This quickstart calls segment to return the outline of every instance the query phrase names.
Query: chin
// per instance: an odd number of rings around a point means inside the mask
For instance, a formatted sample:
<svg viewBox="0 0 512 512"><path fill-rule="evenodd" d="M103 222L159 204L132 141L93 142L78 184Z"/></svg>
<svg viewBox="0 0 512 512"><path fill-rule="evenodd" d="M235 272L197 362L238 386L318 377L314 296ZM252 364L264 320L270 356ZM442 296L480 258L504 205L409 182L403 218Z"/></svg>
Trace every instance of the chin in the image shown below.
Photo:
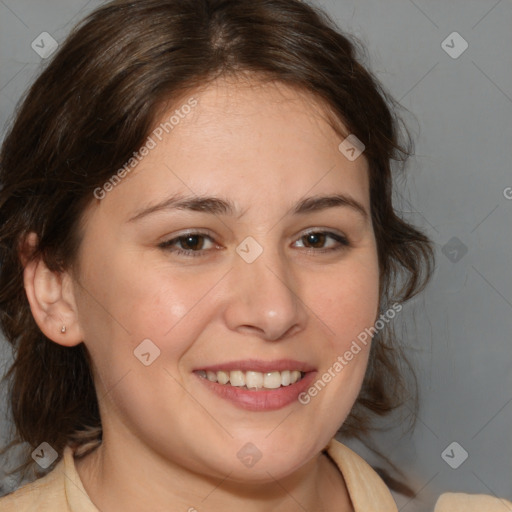
<svg viewBox="0 0 512 512"><path fill-rule="evenodd" d="M313 459L323 448L323 444L319 441L319 437L313 435L309 440L299 439L300 431L294 436L285 435L281 436L267 432L259 437L255 436L252 441L246 436L244 441L236 441L235 460L229 458L225 461L230 472L230 479L241 482L266 483L284 478L292 474Z"/></svg>

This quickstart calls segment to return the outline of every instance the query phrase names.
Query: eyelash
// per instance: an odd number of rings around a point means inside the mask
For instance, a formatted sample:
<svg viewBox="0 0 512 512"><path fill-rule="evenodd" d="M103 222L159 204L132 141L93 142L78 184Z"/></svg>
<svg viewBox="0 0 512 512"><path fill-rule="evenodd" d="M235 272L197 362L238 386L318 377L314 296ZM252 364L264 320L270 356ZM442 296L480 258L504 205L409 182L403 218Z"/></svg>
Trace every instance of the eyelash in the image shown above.
<svg viewBox="0 0 512 512"><path fill-rule="evenodd" d="M200 249L198 250L184 249L172 247L177 243L184 240L188 237L204 237L210 239L211 243L216 243L209 234L201 232L189 232L159 244L159 247L165 250L173 253L177 255L181 255L191 257L204 257L210 249ZM303 234L298 240L300 240L311 235L324 235L328 238L334 239L339 245L335 247L324 249L307 248L307 252L320 253L329 253L342 250L352 245L346 237L330 231L316 231L312 230Z"/></svg>

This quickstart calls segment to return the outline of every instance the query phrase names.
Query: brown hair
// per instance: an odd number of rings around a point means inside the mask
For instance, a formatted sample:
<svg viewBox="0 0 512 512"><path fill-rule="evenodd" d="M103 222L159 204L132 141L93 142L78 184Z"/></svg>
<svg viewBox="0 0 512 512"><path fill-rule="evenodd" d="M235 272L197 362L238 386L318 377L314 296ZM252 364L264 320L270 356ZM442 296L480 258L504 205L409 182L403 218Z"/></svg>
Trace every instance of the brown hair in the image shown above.
<svg viewBox="0 0 512 512"><path fill-rule="evenodd" d="M23 270L18 253L19 243L30 232L35 232L39 240L31 258L42 258L51 271L72 270L81 240L81 213L94 200L93 190L106 182L141 146L166 104L223 76L252 73L260 80L277 81L313 94L333 115L333 129L336 119L366 145L365 156L369 164L371 214L377 242L380 271L381 309L409 300L425 286L433 268L433 250L427 237L395 214L392 204L392 170L409 156L411 144L395 114L398 107L359 61L363 51L357 41L342 34L326 14L298 0L117 0L98 9L76 27L29 90L4 141L0 157L0 321L4 334L13 348L14 362L6 376L16 434L7 448L23 442L30 443L29 451L45 440L61 455L66 444L76 444L78 456L92 450L101 440L101 424L88 353L83 343L73 348L64 348L45 337L34 322L23 287ZM389 324L374 337L366 376L359 397L339 433L366 441L376 416L386 416L411 396L417 403L416 387L409 397L401 366L406 360ZM411 495L411 490L383 474L390 487ZM18 469L27 469L32 461L27 452L25 464Z"/></svg>

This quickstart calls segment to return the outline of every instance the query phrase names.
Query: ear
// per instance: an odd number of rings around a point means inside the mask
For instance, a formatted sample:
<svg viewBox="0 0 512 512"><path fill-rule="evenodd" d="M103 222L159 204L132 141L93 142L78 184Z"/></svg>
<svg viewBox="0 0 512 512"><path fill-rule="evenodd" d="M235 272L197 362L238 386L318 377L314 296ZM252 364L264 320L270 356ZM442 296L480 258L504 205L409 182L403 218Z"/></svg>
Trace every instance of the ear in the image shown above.
<svg viewBox="0 0 512 512"><path fill-rule="evenodd" d="M78 315L74 293L73 282L70 274L66 272L51 272L42 259L29 259L27 255L31 253L37 244L37 237L36 233L29 233L20 248L20 258L24 267L24 286L34 320L46 337L63 346L75 346L83 341L83 334L78 321Z"/></svg>

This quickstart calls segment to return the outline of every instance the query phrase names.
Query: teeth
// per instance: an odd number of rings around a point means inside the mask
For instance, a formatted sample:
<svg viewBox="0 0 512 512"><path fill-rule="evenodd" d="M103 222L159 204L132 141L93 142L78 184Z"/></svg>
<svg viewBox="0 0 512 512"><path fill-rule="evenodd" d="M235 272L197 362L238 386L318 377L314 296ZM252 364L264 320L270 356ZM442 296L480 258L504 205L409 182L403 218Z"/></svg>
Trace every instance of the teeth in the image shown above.
<svg viewBox="0 0 512 512"><path fill-rule="evenodd" d="M259 389L276 389L282 386L288 386L295 383L301 379L303 375L300 371L296 370L291 371L287 370L281 372L275 371L263 373L254 371L249 371L245 372L238 370L234 370L229 372L221 371L202 371L197 372L201 377L205 378L211 382L217 382L224 385L229 384L236 387L246 387L246 389L258 390Z"/></svg>
<svg viewBox="0 0 512 512"><path fill-rule="evenodd" d="M229 378L231 386L241 387L245 386L245 376L243 372L241 371L231 371L230 374L230 378Z"/></svg>
<svg viewBox="0 0 512 512"><path fill-rule="evenodd" d="M212 382L217 382L217 374L216 372L208 371L207 370L206 375L207 379Z"/></svg>
<svg viewBox="0 0 512 512"><path fill-rule="evenodd" d="M229 374L225 372L221 371L217 372L217 379L218 383L223 384L227 384L229 381Z"/></svg>
<svg viewBox="0 0 512 512"><path fill-rule="evenodd" d="M263 387L270 389L276 389L280 387L281 387L281 376L280 372L274 372L265 373L264 378Z"/></svg>
<svg viewBox="0 0 512 512"><path fill-rule="evenodd" d="M245 381L246 379L246 385L248 389L254 389L263 388L264 382L263 374L259 372L248 371L247 373L246 371Z"/></svg>
<svg viewBox="0 0 512 512"><path fill-rule="evenodd" d="M291 385L301 379L301 372L296 370L295 370L291 372L290 379Z"/></svg>

